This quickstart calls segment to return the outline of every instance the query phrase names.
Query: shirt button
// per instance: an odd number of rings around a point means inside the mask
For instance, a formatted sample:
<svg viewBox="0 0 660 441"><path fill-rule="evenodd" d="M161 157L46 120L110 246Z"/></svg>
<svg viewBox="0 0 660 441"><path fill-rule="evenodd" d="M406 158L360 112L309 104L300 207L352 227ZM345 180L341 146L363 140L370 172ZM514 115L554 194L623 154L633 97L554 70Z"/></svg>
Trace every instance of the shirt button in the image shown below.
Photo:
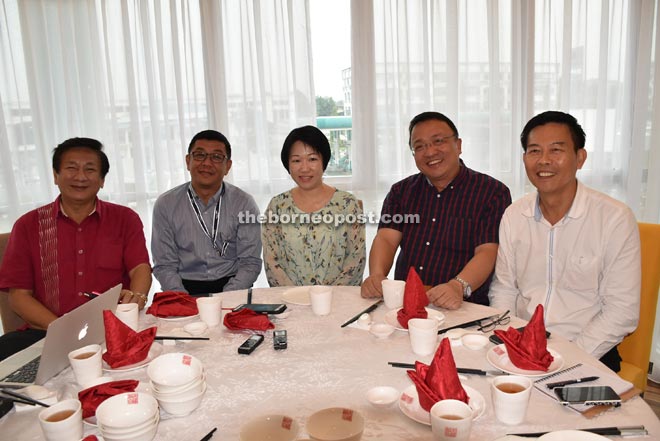
<svg viewBox="0 0 660 441"><path fill-rule="evenodd" d="M436 222L436 218L432 218L432 222Z"/></svg>
<svg viewBox="0 0 660 441"><path fill-rule="evenodd" d="M442 196L439 194L438 193L436 197L439 198Z"/></svg>
<svg viewBox="0 0 660 441"><path fill-rule="evenodd" d="M78 230L78 232L82 232L82 228L78 228L77 232Z"/></svg>
<svg viewBox="0 0 660 441"><path fill-rule="evenodd" d="M430 244L430 242L426 242L426 245L429 246Z"/></svg>
<svg viewBox="0 0 660 441"><path fill-rule="evenodd" d="M82 276L83 274L82 270L81 272L78 272L78 276Z"/></svg>
<svg viewBox="0 0 660 441"><path fill-rule="evenodd" d="M78 293L79 296L83 296L83 293L81 292Z"/></svg>
<svg viewBox="0 0 660 441"><path fill-rule="evenodd" d="M419 269L421 272L423 270L423 266L420 266Z"/></svg>
<svg viewBox="0 0 660 441"><path fill-rule="evenodd" d="M83 254L83 250L81 248L78 252L79 254Z"/></svg>

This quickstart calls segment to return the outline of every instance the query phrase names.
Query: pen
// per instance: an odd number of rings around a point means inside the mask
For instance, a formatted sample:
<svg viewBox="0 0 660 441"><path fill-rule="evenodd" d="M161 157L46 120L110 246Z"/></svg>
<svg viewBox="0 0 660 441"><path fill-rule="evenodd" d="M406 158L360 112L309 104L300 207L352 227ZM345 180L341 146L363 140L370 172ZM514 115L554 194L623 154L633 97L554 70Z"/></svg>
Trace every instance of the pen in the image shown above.
<svg viewBox="0 0 660 441"><path fill-rule="evenodd" d="M92 292L83 292L82 294L86 297L92 299L93 299L99 296L100 295Z"/></svg>
<svg viewBox="0 0 660 441"><path fill-rule="evenodd" d="M547 383L546 386L549 389L553 389L559 387L563 387L569 385L580 383L589 382L594 381L600 378L597 376L591 376L587 377L575 379L563 381L551 383Z"/></svg>
<svg viewBox="0 0 660 441"><path fill-rule="evenodd" d="M359 313L341 325L342 328L358 320L361 315L367 313L371 312L376 309L381 302L383 302L382 298L375 303L371 305L364 310Z"/></svg>

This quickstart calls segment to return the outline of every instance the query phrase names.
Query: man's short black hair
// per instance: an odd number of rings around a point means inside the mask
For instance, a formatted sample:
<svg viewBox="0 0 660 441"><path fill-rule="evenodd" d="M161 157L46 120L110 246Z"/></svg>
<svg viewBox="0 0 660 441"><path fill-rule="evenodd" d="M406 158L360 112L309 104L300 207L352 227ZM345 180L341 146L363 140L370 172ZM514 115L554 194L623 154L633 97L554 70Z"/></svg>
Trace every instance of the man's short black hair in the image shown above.
<svg viewBox="0 0 660 441"><path fill-rule="evenodd" d="M574 116L560 111L546 111L535 116L528 121L520 135L520 139L523 150L527 151L527 144L529 135L534 128L550 123L554 123L567 125L571 133L571 136L575 146L575 151L585 146L586 136L583 129Z"/></svg>
<svg viewBox="0 0 660 441"><path fill-rule="evenodd" d="M331 156L331 151L328 139L317 127L308 125L293 129L289 134L285 140L281 152L281 161L288 173L289 171L289 160L291 148L295 142L300 141L304 144L309 146L322 156L323 164L323 170L325 171L330 160Z"/></svg>
<svg viewBox="0 0 660 441"><path fill-rule="evenodd" d="M454 135L458 138L459 134L457 129L454 123L448 117L441 113L432 111L428 111L419 114L414 117L411 121L409 125L409 147L412 148L411 141L412 132L415 125L419 123L424 122L430 120L438 120L444 122L448 124Z"/></svg>
<svg viewBox="0 0 660 441"><path fill-rule="evenodd" d="M76 148L86 148L95 152L99 158L101 165L101 178L104 179L110 169L108 157L103 150L103 146L101 142L95 139L80 137L75 137L66 140L57 146L53 151L52 166L55 171L59 174L63 154L69 150Z"/></svg>
<svg viewBox="0 0 660 441"><path fill-rule="evenodd" d="M227 158L229 160L231 160L231 146L227 138L221 133L217 131L208 129L200 132L195 135L190 142L188 149L189 154L194 146L194 145L197 140L206 140L219 141L225 145Z"/></svg>

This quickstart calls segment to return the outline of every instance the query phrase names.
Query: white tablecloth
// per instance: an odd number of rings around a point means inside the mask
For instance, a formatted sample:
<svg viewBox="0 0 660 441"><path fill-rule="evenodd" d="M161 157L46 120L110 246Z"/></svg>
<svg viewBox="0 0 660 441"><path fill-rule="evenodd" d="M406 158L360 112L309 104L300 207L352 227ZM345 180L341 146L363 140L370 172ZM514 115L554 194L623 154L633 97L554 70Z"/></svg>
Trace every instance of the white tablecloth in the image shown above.
<svg viewBox="0 0 660 441"><path fill-rule="evenodd" d="M187 417L173 418L162 412L156 440L199 440L214 427L218 428L213 440L238 440L241 425L260 415L285 414L295 418L301 427L300 438L306 436L305 424L308 416L322 408L338 406L358 410L367 420L362 440L407 441L432 439L430 427L413 421L403 414L396 404L386 409L376 409L366 401L366 392L374 386L389 385L402 391L412 384L404 369L389 367L388 361L413 362L418 358L412 353L407 332L397 331L387 339L377 339L366 331L350 327L340 328L341 324L374 301L360 298L358 287L334 287L332 314L322 317L314 316L309 306L289 305L286 317L273 319L276 328L288 330L288 349L276 352L272 346L272 331L266 332L266 339L256 351L249 356L237 354L237 347L249 336L249 332L230 332L221 325L208 333L212 341L192 341L164 347L164 352L185 352L200 358L207 370L208 390L200 407ZM496 420L493 413L488 378L472 374L465 383L483 395L487 407L484 415L473 423L471 440L494 440L508 433L545 431L563 429L644 424L649 431L651 439L660 439L660 422L647 404L639 396L627 401L622 406L590 419L560 405L552 399L534 390L525 424L507 427ZM0 438L10 440L40 440L42 436L37 420L39 408L5 416L0 422ZM564 358L564 368L580 362L599 365L598 361L567 341L553 335L548 344ZM443 327L497 313L494 309L468 303L456 311L444 311L447 317ZM483 350L473 351L461 346L453 348L456 364L461 367L492 369L485 357L490 344ZM77 393L71 370L67 369L46 384L48 388L57 390L61 397ZM278 303L286 288L254 289L253 303ZM182 326L183 322L166 322L142 315L141 327L158 324L160 335ZM246 290L221 294L225 308L245 302ZM146 368L128 372L110 374L117 379L133 378L146 382ZM375 322L383 321L387 308L382 304L371 314ZM86 434L97 434L96 428L86 425ZM420 360L430 362L430 355Z"/></svg>

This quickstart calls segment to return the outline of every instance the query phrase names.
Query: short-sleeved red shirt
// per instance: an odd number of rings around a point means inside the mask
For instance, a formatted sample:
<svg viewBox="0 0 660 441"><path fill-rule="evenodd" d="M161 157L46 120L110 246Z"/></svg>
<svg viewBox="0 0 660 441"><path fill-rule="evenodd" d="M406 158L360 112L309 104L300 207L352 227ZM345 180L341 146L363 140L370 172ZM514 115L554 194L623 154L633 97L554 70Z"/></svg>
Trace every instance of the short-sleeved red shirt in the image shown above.
<svg viewBox="0 0 660 441"><path fill-rule="evenodd" d="M33 296L59 317L89 300L81 293L94 291L103 292L121 282L126 289L130 286L129 272L141 263L150 264L142 224L137 214L129 208L96 199L96 210L79 225L70 219L60 210L59 196L56 201L27 213L17 220L13 228L0 268L0 290L6 291L12 288L33 290Z"/></svg>

